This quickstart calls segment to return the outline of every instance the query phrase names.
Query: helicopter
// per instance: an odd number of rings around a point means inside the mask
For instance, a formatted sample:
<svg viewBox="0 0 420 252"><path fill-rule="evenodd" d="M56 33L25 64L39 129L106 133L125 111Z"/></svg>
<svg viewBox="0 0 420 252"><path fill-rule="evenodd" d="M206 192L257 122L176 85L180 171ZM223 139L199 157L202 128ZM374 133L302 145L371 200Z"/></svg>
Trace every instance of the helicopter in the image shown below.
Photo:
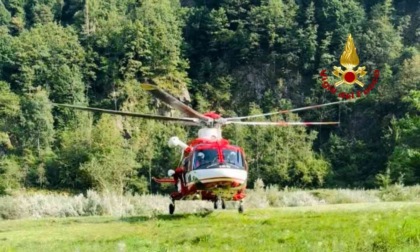
<svg viewBox="0 0 420 252"><path fill-rule="evenodd" d="M213 111L204 113L200 113L160 88L155 84L144 83L140 86L158 99L178 110L187 117L176 117L119 111L75 105L53 103L52 106L66 107L81 110L164 121L180 123L186 125L200 127L197 138L185 143L175 136L171 137L168 142L169 147L182 149L181 161L176 169L169 169L167 178L152 178L157 183L167 183L175 185L176 190L170 194L169 215L174 214L176 201L183 200L204 200L213 202L215 209L219 208L226 209L225 201L233 201L238 202L238 212L243 214L244 210L243 200L246 196L245 192L248 178L248 167L244 150L238 146L230 144L229 140L222 138L222 126L232 124L254 126L302 126L325 125L336 125L340 122L299 122L281 121L277 122L265 121L245 121L250 119L319 108L349 102L349 100L345 100L304 107L254 115L224 118L219 114Z"/></svg>

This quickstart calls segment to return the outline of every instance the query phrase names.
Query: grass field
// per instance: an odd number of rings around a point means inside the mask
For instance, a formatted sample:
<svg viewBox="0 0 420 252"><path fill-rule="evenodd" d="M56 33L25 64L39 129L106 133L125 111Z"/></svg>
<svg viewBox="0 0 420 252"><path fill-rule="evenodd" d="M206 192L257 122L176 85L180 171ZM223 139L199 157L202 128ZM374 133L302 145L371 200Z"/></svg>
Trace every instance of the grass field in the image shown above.
<svg viewBox="0 0 420 252"><path fill-rule="evenodd" d="M255 209L249 210L241 215L235 210L204 211L200 214L160 215L149 217L129 217L125 218L101 217L60 218L31 220L10 220L0 221L0 251L417 251L420 246L420 203L408 202L374 203L329 205L306 207Z"/></svg>

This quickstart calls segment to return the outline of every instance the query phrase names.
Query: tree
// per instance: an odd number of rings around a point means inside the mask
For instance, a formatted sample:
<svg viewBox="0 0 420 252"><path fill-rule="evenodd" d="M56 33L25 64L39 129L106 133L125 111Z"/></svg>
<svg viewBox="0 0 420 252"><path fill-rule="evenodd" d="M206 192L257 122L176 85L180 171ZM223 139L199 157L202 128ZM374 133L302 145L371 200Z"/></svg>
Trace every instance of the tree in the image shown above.
<svg viewBox="0 0 420 252"><path fill-rule="evenodd" d="M6 9L10 12L11 16L11 19L8 25L8 27L11 33L16 35L20 33L24 29L25 25L25 18L24 1L16 0L7 0L9 1L5 1L5 5Z"/></svg>
<svg viewBox="0 0 420 252"><path fill-rule="evenodd" d="M53 117L51 113L52 108L49 102L47 92L42 90L24 95L21 100L21 111L19 133L20 144L22 149L29 149L40 154L42 151L51 149L51 145L54 138Z"/></svg>
<svg viewBox="0 0 420 252"><path fill-rule="evenodd" d="M283 186L297 186L302 187L322 185L330 167L324 158L317 155L312 151L312 142L316 136L315 132L308 134L303 127L295 127L265 126L261 127L245 126L249 128L243 128L239 126L226 128L225 136L230 137L237 144L243 147L247 155L247 158L250 169L249 175L251 182L258 178L263 178L266 184L275 184ZM271 121L281 121L279 120L294 121L299 119L295 116L286 117L273 117ZM261 110L254 105L250 109L252 114L260 114Z"/></svg>
<svg viewBox="0 0 420 252"><path fill-rule="evenodd" d="M4 156L0 156L0 195L2 195L6 193L9 193L14 189L20 188L22 179L24 174L22 172L19 165L18 157L14 156L10 156L6 157Z"/></svg>
<svg viewBox="0 0 420 252"><path fill-rule="evenodd" d="M84 50L80 45L74 31L70 28L64 28L52 23L41 26L37 26L29 31L25 31L13 41L13 46L14 56L9 62L10 75L4 77L12 82L12 88L22 90L39 86L43 87L49 91L52 100L56 102L83 102L84 96L84 86L81 80L80 70L84 62Z"/></svg>
<svg viewBox="0 0 420 252"><path fill-rule="evenodd" d="M81 168L84 163L88 162L92 147L92 131L93 125L92 115L86 112L77 112L77 119L75 123L66 125L66 126L62 131L57 133L57 140L55 152L57 157L47 166L47 176L50 188L57 188L70 189L74 191L86 190L92 187L93 183L87 172Z"/></svg>
<svg viewBox="0 0 420 252"><path fill-rule="evenodd" d="M121 136L116 124L116 121L121 119L107 115L103 115L92 131L92 139L91 150L88 161L82 165L81 169L87 172L87 173L94 183L95 187L101 190L112 191L122 194L129 177L136 166L135 157L135 153L131 151L129 147Z"/></svg>
<svg viewBox="0 0 420 252"><path fill-rule="evenodd" d="M314 65L316 58L318 43L318 36L317 32L318 30L318 26L315 19L315 4L311 1L309 5L305 11L305 27L298 30L299 37L299 41L301 41L302 55L303 56L301 60L303 67L303 69L308 70L314 70Z"/></svg>
<svg viewBox="0 0 420 252"><path fill-rule="evenodd" d="M6 8L3 2L4 1L0 2L0 25L8 25L11 20L11 15L9 11Z"/></svg>
<svg viewBox="0 0 420 252"><path fill-rule="evenodd" d="M5 55L0 60L0 71L2 78L10 83L12 90L20 94L26 93L32 90L40 87L47 90L50 100L59 103L85 103L85 87L83 82L82 71L84 63L84 51L79 42L74 32L71 28L64 28L53 23L40 26L37 26L29 31L24 31L20 36L5 40L8 44L4 46ZM66 121L74 119L74 114L68 110L62 109L56 114L61 115L56 118L59 125L63 125Z"/></svg>
<svg viewBox="0 0 420 252"><path fill-rule="evenodd" d="M19 166L19 161L18 156L12 155L15 147L11 139L16 128L12 126L17 123L20 111L19 97L11 91L7 83L0 81L0 195L8 192L13 189L19 188L21 184L24 175Z"/></svg>
<svg viewBox="0 0 420 252"><path fill-rule="evenodd" d="M61 16L61 12L63 1L47 0L27 0L25 7L26 17L28 25L32 26L36 24L46 24L55 20L59 21L59 17Z"/></svg>
<svg viewBox="0 0 420 252"><path fill-rule="evenodd" d="M420 119L419 115L420 111L420 92L416 90L413 90L403 99L407 102L411 104L411 113L407 113L406 116L398 120L392 120L392 133L395 143L395 147L389 160L388 167L391 172L391 177L395 182L398 178L403 177L403 182L408 185L416 184L420 179Z"/></svg>
<svg viewBox="0 0 420 252"><path fill-rule="evenodd" d="M4 155L14 147L10 138L10 134L13 133L14 128L13 126L17 121L20 111L20 103L19 96L10 91L9 85L6 82L0 81L0 156Z"/></svg>
<svg viewBox="0 0 420 252"><path fill-rule="evenodd" d="M45 176L45 165L50 161L52 154L52 147L54 136L53 117L51 111L52 108L48 98L47 92L42 90L38 90L31 93L23 95L21 99L21 111L19 123L16 132L16 137L18 140L18 152L22 156L21 164L25 174L25 186L45 186L48 182Z"/></svg>
<svg viewBox="0 0 420 252"><path fill-rule="evenodd" d="M391 1L386 0L384 3L373 6L371 12L371 17L366 23L362 34L358 51L363 52L361 55L361 60L372 67L380 68L386 64L392 64L395 59L400 55L402 47L402 38L391 22L392 13L393 9L391 7Z"/></svg>
<svg viewBox="0 0 420 252"><path fill-rule="evenodd" d="M320 1L316 1L316 15L319 25L319 31L324 37L328 31L332 34L331 41L331 48L336 56L340 55L345 44L345 40L349 34L353 34L357 40L358 36L363 33L362 26L365 22L366 19L363 7L358 1L352 0L347 0L343 1L337 0L324 0Z"/></svg>

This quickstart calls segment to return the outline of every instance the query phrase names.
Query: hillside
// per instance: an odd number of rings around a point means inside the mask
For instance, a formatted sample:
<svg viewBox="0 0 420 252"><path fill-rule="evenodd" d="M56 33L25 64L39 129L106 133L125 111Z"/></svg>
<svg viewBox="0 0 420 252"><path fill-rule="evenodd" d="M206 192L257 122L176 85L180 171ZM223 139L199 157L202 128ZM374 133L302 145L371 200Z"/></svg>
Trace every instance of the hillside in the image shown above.
<svg viewBox="0 0 420 252"><path fill-rule="evenodd" d="M196 129L167 123L79 112L51 106L51 102L87 105L102 108L158 114L178 114L154 99L138 85L152 79L163 89L171 93L201 112L215 110L225 116L245 115L337 101L338 97L322 88L319 73L324 68L330 72L338 65L348 35L352 34L361 65L366 67L367 75L360 80L369 83L376 68L380 73L378 84L370 93L354 102L328 108L269 118L264 120L340 121L340 126L286 127L261 127L231 126L224 128L224 135L233 143L244 147L250 169L249 186L259 177L267 184L307 188L330 187L371 188L399 182L410 186L420 182L420 90L420 6L418 1L366 0L329 1L257 0L183 1L161 0L124 0L120 1L80 0L6 0L0 2L0 194L9 194L20 188L28 188L82 192L91 188L124 192L167 192L168 188L151 184L150 176L163 177L179 160L178 151L169 149L166 144L169 137L176 135L185 140L195 136ZM330 83L337 79L330 74Z"/></svg>

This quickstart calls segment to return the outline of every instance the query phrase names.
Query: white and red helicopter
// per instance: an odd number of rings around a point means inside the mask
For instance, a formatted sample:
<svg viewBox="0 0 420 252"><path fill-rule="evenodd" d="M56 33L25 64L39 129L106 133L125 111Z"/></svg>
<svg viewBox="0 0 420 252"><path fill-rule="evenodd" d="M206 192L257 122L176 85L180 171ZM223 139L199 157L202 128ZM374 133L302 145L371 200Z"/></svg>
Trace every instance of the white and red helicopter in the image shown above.
<svg viewBox="0 0 420 252"><path fill-rule="evenodd" d="M324 125L336 125L340 122L273 122L243 121L254 118L289 113L339 104L349 101L340 101L323 104L256 115L225 118L214 112L201 113L191 108L157 86L152 84L141 84L143 89L149 91L152 95L186 115L188 117L174 117L128 112L64 104L52 104L57 106L96 112L158 120L181 123L186 125L199 126L198 137L192 140L188 144L183 142L176 136L170 138L168 143L169 147L180 147L183 151L180 165L175 169L168 170L168 178L153 178L156 183L173 183L178 190L170 194L171 202L169 206L169 214L175 213L175 200L194 199L213 201L215 210L219 207L225 209L225 201L239 201L238 210L241 214L244 210L243 204L248 176L248 167L244 151L241 147L230 144L228 140L223 138L221 132L221 126L230 124L260 126L301 126Z"/></svg>

